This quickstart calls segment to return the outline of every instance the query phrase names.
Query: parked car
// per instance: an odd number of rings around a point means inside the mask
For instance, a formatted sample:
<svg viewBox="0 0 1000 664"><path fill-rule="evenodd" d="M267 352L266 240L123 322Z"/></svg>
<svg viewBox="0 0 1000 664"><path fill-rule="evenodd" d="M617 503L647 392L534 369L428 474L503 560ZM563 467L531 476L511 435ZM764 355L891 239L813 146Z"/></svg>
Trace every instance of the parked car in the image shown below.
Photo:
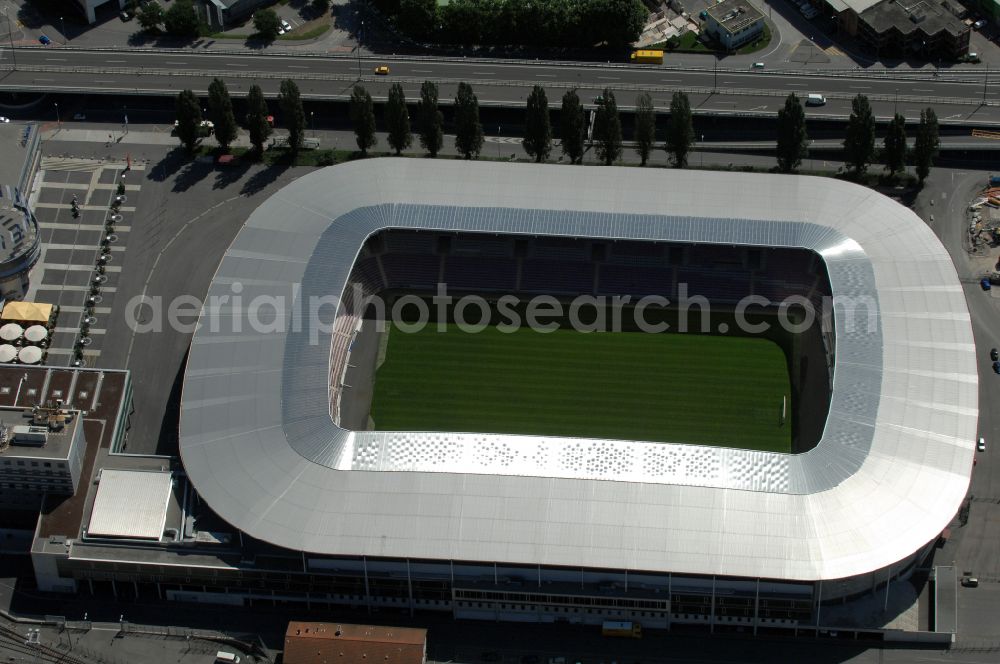
<svg viewBox="0 0 1000 664"><path fill-rule="evenodd" d="M977 446L977 451L981 452L985 452L986 448L985 438L981 437L978 439Z"/></svg>
<svg viewBox="0 0 1000 664"><path fill-rule="evenodd" d="M989 278L981 278L980 285L983 291L991 291L991 283Z"/></svg>
<svg viewBox="0 0 1000 664"><path fill-rule="evenodd" d="M8 123L10 122L10 118L5 116L0 116L0 123Z"/></svg>
<svg viewBox="0 0 1000 664"><path fill-rule="evenodd" d="M80 112L73 114L72 119L78 121L82 121L86 120L86 115L81 112Z"/></svg>
<svg viewBox="0 0 1000 664"><path fill-rule="evenodd" d="M38 41L42 44L44 45L48 45L51 43L51 39L45 35L43 34L38 37Z"/></svg>
<svg viewBox="0 0 1000 664"><path fill-rule="evenodd" d="M974 577L964 576L961 581L962 586L975 588L979 586L978 578Z"/></svg>
<svg viewBox="0 0 1000 664"><path fill-rule="evenodd" d="M991 348L990 353L990 358L992 361L996 361L1000 360L1000 350L999 352L997 348Z"/></svg>
<svg viewBox="0 0 1000 664"><path fill-rule="evenodd" d="M995 373L1000 374L1000 361L994 361L992 366Z"/></svg>
<svg viewBox="0 0 1000 664"><path fill-rule="evenodd" d="M973 25L973 29L980 30L985 27L987 23L986 20L981 19L976 21L975 21Z"/></svg>
<svg viewBox="0 0 1000 664"><path fill-rule="evenodd" d="M292 26L284 19L280 19L281 28L282 26L285 30L287 32L292 30Z"/></svg>
<svg viewBox="0 0 1000 664"><path fill-rule="evenodd" d="M133 17L133 14L128 11L123 11L120 13L120 17L121 21L126 22L130 21Z"/></svg>

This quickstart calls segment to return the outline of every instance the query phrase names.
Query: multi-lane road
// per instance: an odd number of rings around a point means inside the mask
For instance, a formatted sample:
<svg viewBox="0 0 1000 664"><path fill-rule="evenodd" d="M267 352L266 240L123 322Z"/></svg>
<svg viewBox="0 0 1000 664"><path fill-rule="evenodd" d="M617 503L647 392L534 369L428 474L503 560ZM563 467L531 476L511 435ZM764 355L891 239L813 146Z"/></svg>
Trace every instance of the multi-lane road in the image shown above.
<svg viewBox="0 0 1000 664"><path fill-rule="evenodd" d="M843 117L850 113L851 98L860 93L867 95L880 118L899 112L915 120L921 108L934 105L940 118L1000 126L1000 81L990 82L988 69L938 70L809 72L794 70L702 68L538 61L506 61L457 58L369 57L288 54L284 55L188 51L92 50L57 47L23 47L0 49L0 90L118 94L172 95L185 88L204 93L212 77L223 77L234 95L245 95L251 83L260 84L266 94L276 94L281 78L295 79L305 98L324 99L346 98L359 77L377 99L385 95L391 82L402 82L407 95L415 98L424 79L438 82L442 101L452 98L459 81L471 83L483 105L521 105L532 85L546 86L553 101L565 89L578 88L588 104L606 87L614 90L621 108L630 107L639 91L650 91L657 106L666 107L674 90L687 91L695 108L704 112L775 113L788 93L825 95L827 104L807 109L809 115ZM388 65L389 75L375 75L375 66Z"/></svg>

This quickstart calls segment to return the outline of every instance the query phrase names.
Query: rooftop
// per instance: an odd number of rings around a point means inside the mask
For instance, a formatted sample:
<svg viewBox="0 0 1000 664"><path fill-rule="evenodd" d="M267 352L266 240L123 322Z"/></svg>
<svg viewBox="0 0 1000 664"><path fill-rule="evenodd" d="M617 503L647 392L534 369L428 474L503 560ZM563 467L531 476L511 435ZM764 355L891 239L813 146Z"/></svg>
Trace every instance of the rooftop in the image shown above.
<svg viewBox="0 0 1000 664"><path fill-rule="evenodd" d="M173 486L172 473L143 471L121 470L105 468L101 472L87 532L87 537L106 537L136 539L160 540L163 535Z"/></svg>
<svg viewBox="0 0 1000 664"><path fill-rule="evenodd" d="M881 33L894 28L904 35L909 35L919 30L930 36L943 31L956 36L969 31L968 27L941 3L933 0L921 0L911 3L905 3L894 0L886 0L873 5L858 13L876 32Z"/></svg>
<svg viewBox="0 0 1000 664"><path fill-rule="evenodd" d="M801 580L837 579L871 573L903 560L937 537L954 516L969 486L978 422L978 363L965 294L950 256L927 225L910 210L867 188L830 178L680 170L668 179L641 168L581 169L568 166L371 159L313 171L281 189L260 205L229 247L205 299L223 303L193 337L181 403L180 450L187 474L199 494L221 518L253 537L292 550L334 555L371 555L555 565ZM859 320L833 315L835 347L834 386L823 438L812 451L792 455L683 444L493 434L347 431L330 418L330 330L300 329L289 306L280 331L249 324L256 310L224 297L236 282L244 284L243 303L296 291L302 302L343 291L365 238L386 228L807 248L825 261L836 303L869 302Z"/></svg>
<svg viewBox="0 0 1000 664"><path fill-rule="evenodd" d="M708 14L730 33L734 33L762 19L764 15L747 0L723 0L719 3L708 7Z"/></svg>
<svg viewBox="0 0 1000 664"><path fill-rule="evenodd" d="M69 411L65 409L45 409L38 411L34 417L31 408L0 408L0 458L13 458L68 459L72 440L81 422L78 411ZM51 418L51 426L47 423Z"/></svg>
<svg viewBox="0 0 1000 664"><path fill-rule="evenodd" d="M37 156L37 127L32 124L11 122L9 123L0 123L0 151L5 156L0 162L0 187L10 187L12 195L14 188L26 188ZM0 209L8 207L12 201L13 197L8 195L8 191L3 189L3 196L0 200ZM21 190L23 197L27 199L28 191Z"/></svg>
<svg viewBox="0 0 1000 664"><path fill-rule="evenodd" d="M313 664L325 662L380 662L386 664L422 664L424 660L426 629L363 625L324 623L290 622L286 633L283 660L287 664Z"/></svg>

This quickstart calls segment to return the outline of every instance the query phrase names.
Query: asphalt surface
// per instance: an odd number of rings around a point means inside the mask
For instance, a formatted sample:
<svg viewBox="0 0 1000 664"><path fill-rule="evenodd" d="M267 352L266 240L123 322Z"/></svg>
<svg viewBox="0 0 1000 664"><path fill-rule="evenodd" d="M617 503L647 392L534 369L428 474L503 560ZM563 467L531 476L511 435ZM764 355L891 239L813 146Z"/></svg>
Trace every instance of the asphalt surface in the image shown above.
<svg viewBox="0 0 1000 664"><path fill-rule="evenodd" d="M615 91L621 108L629 108L640 91L650 92L657 107L668 107L673 91L684 90L690 95L692 107L701 112L774 114L789 93L825 95L826 105L807 107L808 116L842 118L850 114L851 99L859 93L869 96L877 116L890 117L896 111L915 121L921 108L934 105L941 119L958 119L991 125L1000 123L1000 85L989 85L989 70L963 69L932 71L867 72L859 70L812 72L798 70L679 68L668 66L483 60L455 58L352 57L348 55L255 55L240 51L103 51L54 47L16 48L16 69L9 48L2 50L0 89L44 92L173 95L185 88L204 94L212 77L224 78L233 96L243 96L255 82L269 95L276 95L282 78L296 80L305 99L346 99L359 79L376 98L384 98L391 83L400 82L409 98L417 99L423 80L438 81L442 103L450 103L460 81L472 84L482 105L521 105L533 85L543 85L555 101L564 89L578 88L589 108L604 87ZM373 73L378 65L389 65L390 75L380 76Z"/></svg>

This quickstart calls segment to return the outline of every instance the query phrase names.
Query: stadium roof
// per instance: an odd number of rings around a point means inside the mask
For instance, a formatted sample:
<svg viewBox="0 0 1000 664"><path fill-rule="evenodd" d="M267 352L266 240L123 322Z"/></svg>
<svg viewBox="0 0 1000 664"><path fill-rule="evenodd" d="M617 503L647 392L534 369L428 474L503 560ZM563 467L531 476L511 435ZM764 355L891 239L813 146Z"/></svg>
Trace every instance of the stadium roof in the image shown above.
<svg viewBox="0 0 1000 664"><path fill-rule="evenodd" d="M182 397L181 454L190 479L213 510L243 532L283 547L315 553L489 561L807 580L843 578L879 570L908 556L936 537L956 512L969 484L978 416L977 369L970 320L961 284L947 252L926 225L908 209L869 189L832 179L775 175L375 158L319 170L279 190L253 213L227 253L210 288L207 314L217 321L201 327L192 342ZM835 298L869 298L871 318L837 311L834 388L823 440L808 453L793 455L690 445L488 434L347 432L334 425L329 412L330 334L297 324L295 308L341 291L366 237L389 227L799 247L812 248L825 259ZM253 298L295 295L295 304L281 311L280 332L252 329ZM242 299L231 298L238 282Z"/></svg>

